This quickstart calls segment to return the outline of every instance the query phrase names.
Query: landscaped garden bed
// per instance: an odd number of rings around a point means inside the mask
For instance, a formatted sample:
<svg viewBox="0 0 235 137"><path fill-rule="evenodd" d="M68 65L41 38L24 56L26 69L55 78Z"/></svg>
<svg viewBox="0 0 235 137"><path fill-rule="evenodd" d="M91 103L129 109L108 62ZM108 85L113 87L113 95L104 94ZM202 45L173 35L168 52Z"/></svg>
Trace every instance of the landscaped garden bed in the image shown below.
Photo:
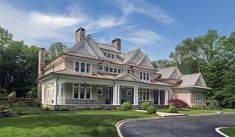
<svg viewBox="0 0 235 137"><path fill-rule="evenodd" d="M232 127L228 128L223 128L219 130L224 133L226 135L230 137L235 137L235 127Z"/></svg>

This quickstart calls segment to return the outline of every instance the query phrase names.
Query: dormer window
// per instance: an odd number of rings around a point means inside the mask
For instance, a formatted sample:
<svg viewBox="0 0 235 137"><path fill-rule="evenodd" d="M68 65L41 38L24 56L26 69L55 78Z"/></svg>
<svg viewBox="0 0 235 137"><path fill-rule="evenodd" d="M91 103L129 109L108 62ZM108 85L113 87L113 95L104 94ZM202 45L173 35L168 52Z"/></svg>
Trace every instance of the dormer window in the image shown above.
<svg viewBox="0 0 235 137"><path fill-rule="evenodd" d="M139 78L140 80L149 81L150 80L150 76L149 73L141 72L139 74Z"/></svg>
<svg viewBox="0 0 235 137"><path fill-rule="evenodd" d="M99 65L98 68L99 70L103 70L103 66L101 65Z"/></svg>
<svg viewBox="0 0 235 137"><path fill-rule="evenodd" d="M112 53L111 58L114 59L114 55Z"/></svg>
<svg viewBox="0 0 235 137"><path fill-rule="evenodd" d="M173 79L177 79L178 78L177 74L173 74L172 77Z"/></svg>
<svg viewBox="0 0 235 137"><path fill-rule="evenodd" d="M108 54L108 58L112 57L110 56L112 55Z"/></svg>

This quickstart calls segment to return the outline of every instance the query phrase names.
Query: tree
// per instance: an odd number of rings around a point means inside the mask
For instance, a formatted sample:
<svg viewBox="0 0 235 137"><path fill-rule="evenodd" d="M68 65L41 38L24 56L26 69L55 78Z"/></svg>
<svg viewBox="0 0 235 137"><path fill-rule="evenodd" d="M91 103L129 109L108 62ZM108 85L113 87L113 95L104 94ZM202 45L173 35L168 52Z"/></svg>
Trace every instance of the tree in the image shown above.
<svg viewBox="0 0 235 137"><path fill-rule="evenodd" d="M60 42L56 42L52 44L49 49L47 53L47 55L48 61L52 61L53 60L58 56L64 53L67 48L68 47Z"/></svg>
<svg viewBox="0 0 235 137"><path fill-rule="evenodd" d="M166 67L175 66L176 65L173 61L166 59L160 59L156 61L153 61L151 62L155 69L156 68L162 68Z"/></svg>

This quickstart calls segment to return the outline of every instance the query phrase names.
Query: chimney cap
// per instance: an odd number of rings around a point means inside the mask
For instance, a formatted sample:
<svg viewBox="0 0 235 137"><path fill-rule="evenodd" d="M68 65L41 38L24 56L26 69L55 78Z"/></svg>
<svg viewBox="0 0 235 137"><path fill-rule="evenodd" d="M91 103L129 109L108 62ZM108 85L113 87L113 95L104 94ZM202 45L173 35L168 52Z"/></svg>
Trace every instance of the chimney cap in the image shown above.
<svg viewBox="0 0 235 137"><path fill-rule="evenodd" d="M120 38L116 38L112 40L112 42L115 41L121 41L121 39Z"/></svg>
<svg viewBox="0 0 235 137"><path fill-rule="evenodd" d="M81 31L79 30L85 31L85 29L81 27L79 27L76 31L76 32Z"/></svg>

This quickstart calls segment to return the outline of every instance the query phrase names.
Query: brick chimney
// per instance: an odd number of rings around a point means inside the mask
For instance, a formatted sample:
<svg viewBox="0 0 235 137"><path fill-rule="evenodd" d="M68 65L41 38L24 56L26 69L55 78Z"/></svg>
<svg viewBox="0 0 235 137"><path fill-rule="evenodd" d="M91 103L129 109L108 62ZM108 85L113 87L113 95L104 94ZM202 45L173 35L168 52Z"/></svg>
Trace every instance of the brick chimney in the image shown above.
<svg viewBox="0 0 235 137"><path fill-rule="evenodd" d="M39 51L38 62L38 79L42 77L44 74L43 68L45 67L46 54L46 50L43 48L42 47ZM38 100L42 101L41 100L41 93L42 89L42 85L38 80L38 87L37 96Z"/></svg>
<svg viewBox="0 0 235 137"><path fill-rule="evenodd" d="M113 40L112 41L112 47L116 48L118 51L121 51L121 39L117 38Z"/></svg>
<svg viewBox="0 0 235 137"><path fill-rule="evenodd" d="M80 41L85 38L85 29L80 27L80 29L79 27L76 31L76 37L75 40L76 38L76 43Z"/></svg>

